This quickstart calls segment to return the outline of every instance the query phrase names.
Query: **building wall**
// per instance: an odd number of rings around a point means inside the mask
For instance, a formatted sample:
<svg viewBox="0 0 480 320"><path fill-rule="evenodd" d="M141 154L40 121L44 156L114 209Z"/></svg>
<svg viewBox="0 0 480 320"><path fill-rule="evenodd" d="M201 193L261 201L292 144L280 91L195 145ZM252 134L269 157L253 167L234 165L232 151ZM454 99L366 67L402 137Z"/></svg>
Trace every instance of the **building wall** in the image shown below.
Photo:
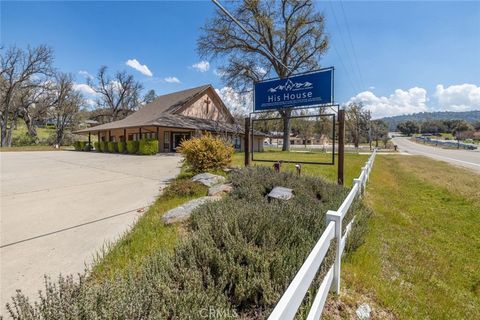
<svg viewBox="0 0 480 320"><path fill-rule="evenodd" d="M231 119L224 109L221 103L217 98L217 97L208 91L206 93L189 105L185 107L186 108L179 113L186 116L187 116L224 122L232 123ZM206 102L209 101L209 103Z"/></svg>
<svg viewBox="0 0 480 320"><path fill-rule="evenodd" d="M159 144L159 152L174 152L171 148L172 142L172 133L190 133L191 138L199 133L193 130L176 128L158 127L158 140L157 137L157 127L142 127L142 138L148 138L157 139ZM113 130L100 132L100 141L124 141L124 129L111 129ZM264 139L262 136L255 136L252 140L254 151L259 152L263 151ZM139 138L140 130L139 128L125 128L127 140L132 140L132 138ZM244 151L244 135L239 135L240 143L240 151ZM232 136L228 138L234 143L235 136Z"/></svg>

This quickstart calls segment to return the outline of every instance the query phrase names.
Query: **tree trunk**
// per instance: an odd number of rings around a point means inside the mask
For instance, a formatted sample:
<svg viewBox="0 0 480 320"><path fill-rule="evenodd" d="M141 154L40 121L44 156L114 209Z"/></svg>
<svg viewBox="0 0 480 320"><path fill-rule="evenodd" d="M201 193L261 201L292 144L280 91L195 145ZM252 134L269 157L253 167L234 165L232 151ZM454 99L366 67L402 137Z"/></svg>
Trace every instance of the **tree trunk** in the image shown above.
<svg viewBox="0 0 480 320"><path fill-rule="evenodd" d="M38 137L37 133L36 128L31 117L29 113L25 110L22 116L27 127L28 133L32 138L35 138L35 143L38 143Z"/></svg>
<svg viewBox="0 0 480 320"><path fill-rule="evenodd" d="M7 118L2 116L1 121L1 129L0 127L1 135L0 133L1 137L0 141L1 145L0 146L2 147L6 146L7 127Z"/></svg>
<svg viewBox="0 0 480 320"><path fill-rule="evenodd" d="M281 112L281 113L283 120L284 127L283 134L283 142L282 151L289 151L290 149L290 137L291 125L290 118L292 110L291 109L287 109L287 110Z"/></svg>
<svg viewBox="0 0 480 320"><path fill-rule="evenodd" d="M62 127L57 127L56 132L56 138L55 142L60 146L61 146L63 141L64 135L64 131Z"/></svg>

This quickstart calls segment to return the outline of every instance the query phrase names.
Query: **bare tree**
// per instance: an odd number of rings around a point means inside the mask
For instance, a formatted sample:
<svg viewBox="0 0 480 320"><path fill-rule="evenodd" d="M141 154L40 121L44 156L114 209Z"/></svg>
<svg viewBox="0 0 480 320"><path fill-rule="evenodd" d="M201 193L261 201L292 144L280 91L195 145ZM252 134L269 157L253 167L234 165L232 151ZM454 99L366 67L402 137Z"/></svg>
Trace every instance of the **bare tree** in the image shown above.
<svg viewBox="0 0 480 320"><path fill-rule="evenodd" d="M55 120L56 133L55 144L62 145L65 135L65 129L74 127L76 123L75 119L79 113L80 107L85 102L81 94L73 88L73 78L71 74L59 73L55 75L55 80L52 86L49 95L51 101L47 103L52 107L49 108L51 117Z"/></svg>
<svg viewBox="0 0 480 320"><path fill-rule="evenodd" d="M95 79L91 78L87 79L87 83L100 97L97 101L97 109L94 115L100 122L120 120L135 111L141 103L140 94L143 88L141 84L135 80L133 76L128 74L125 72L117 72L112 79L107 73L107 66L102 66L99 70Z"/></svg>
<svg viewBox="0 0 480 320"><path fill-rule="evenodd" d="M12 139L12 132L15 127L17 119L21 116L25 116L27 108L33 104L32 97L36 95L36 89L41 88L46 80L52 73L53 51L46 46L42 45L34 48L29 48L25 51L16 47L12 47L1 53L0 58L0 106L1 146L10 146ZM29 133L35 134L34 131Z"/></svg>
<svg viewBox="0 0 480 320"><path fill-rule="evenodd" d="M324 18L322 14L316 11L313 2L309 0L296 1L292 0L283 0L279 1L271 0L263 1L245 0L230 4L228 9L254 36L289 68L284 67L226 16L218 10L213 18L208 21L203 28L203 33L197 43L199 53L204 58L212 59L219 58L226 59L226 64L220 68L223 80L230 86L243 93L252 90L253 82L268 76L276 76L283 78L296 73L313 70L320 67L319 62L320 58L326 51L328 47L328 39L324 31ZM292 108L279 111L284 121L283 150L289 150L290 118Z"/></svg>

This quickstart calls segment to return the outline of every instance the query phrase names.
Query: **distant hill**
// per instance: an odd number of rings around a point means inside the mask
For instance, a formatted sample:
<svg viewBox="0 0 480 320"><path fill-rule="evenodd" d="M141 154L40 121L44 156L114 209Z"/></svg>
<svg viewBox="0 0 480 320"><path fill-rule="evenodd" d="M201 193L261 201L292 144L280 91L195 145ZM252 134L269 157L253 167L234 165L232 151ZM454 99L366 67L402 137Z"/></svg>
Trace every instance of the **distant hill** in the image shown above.
<svg viewBox="0 0 480 320"><path fill-rule="evenodd" d="M464 120L468 122L473 123L480 120L480 110L475 110L477 111L457 112L446 111L444 112L424 112L412 114L381 118L381 120L385 121L388 125L390 131L395 131L398 123L409 120L417 121L434 120Z"/></svg>

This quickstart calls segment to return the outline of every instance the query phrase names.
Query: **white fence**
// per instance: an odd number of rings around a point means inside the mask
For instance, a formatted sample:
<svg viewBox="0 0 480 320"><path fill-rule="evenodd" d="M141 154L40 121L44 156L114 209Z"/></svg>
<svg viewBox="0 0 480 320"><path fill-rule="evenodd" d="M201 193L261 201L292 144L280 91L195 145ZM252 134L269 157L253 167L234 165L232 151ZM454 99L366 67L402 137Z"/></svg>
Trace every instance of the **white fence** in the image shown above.
<svg viewBox="0 0 480 320"><path fill-rule="evenodd" d="M319 319L321 314L329 291L339 293L340 289L340 281L341 259L347 238L351 230L355 217L350 222L345 229L345 233L342 235L342 221L356 197L362 195L371 171L377 151L376 148L362 170L360 176L354 180L353 187L337 211L327 211L326 216L327 226L321 237L312 250L298 272L269 317L268 320L288 320L293 319L307 292L328 250L330 246L331 240L335 239L336 245L335 261L325 276L318 290L308 315L307 320Z"/></svg>

